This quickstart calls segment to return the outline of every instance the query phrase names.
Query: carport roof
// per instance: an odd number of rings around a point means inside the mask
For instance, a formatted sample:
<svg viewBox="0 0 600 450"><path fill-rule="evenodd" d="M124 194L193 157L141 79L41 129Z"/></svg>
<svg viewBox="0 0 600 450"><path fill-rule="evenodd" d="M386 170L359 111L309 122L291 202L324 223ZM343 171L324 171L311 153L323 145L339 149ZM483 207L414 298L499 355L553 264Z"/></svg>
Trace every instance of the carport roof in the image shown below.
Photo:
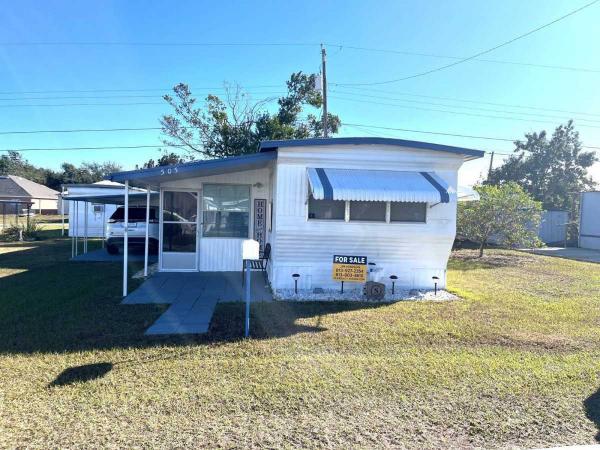
<svg viewBox="0 0 600 450"><path fill-rule="evenodd" d="M194 177L213 175L263 168L267 166L269 162L277 157L276 152L258 153L234 157L219 159L194 161L192 162L167 166L159 166L154 168L119 172L113 173L105 178L111 181L123 182L127 180L155 186L163 182Z"/></svg>
<svg viewBox="0 0 600 450"><path fill-rule="evenodd" d="M124 192L120 194L115 194L103 195L99 194L83 195L64 195L62 200L87 202L99 204L120 205L124 205ZM147 192L130 191L129 196L129 201L131 205L138 205L142 204L145 205ZM160 194L157 192L151 192L151 198L157 198Z"/></svg>

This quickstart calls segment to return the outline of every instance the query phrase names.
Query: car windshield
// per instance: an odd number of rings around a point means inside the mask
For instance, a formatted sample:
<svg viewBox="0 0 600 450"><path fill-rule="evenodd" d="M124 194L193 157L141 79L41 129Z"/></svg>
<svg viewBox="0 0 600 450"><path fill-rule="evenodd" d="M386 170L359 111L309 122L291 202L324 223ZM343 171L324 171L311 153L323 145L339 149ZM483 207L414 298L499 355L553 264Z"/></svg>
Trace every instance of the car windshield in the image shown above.
<svg viewBox="0 0 600 450"><path fill-rule="evenodd" d="M128 222L145 222L146 218L146 208L142 207L135 207L133 208L129 208L129 213ZM113 221L124 221L124 217L125 209L120 207L111 215L110 220ZM150 221L154 221L157 220L156 209L154 208L150 208Z"/></svg>

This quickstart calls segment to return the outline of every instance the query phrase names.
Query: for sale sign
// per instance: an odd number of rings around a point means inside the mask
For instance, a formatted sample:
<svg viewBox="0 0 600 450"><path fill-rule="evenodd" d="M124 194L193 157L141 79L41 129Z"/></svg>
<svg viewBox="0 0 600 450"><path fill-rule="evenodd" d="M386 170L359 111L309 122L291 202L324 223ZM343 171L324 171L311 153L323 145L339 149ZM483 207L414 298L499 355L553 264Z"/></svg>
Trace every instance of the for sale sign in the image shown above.
<svg viewBox="0 0 600 450"><path fill-rule="evenodd" d="M333 255L333 265L332 278L337 281L358 282L367 282L367 256L341 255Z"/></svg>

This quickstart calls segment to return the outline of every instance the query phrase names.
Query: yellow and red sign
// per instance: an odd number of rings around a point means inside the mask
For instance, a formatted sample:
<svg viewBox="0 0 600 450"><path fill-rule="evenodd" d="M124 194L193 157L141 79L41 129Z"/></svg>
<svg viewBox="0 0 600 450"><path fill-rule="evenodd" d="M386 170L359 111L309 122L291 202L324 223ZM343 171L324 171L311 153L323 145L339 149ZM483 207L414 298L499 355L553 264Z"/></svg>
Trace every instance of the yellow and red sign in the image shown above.
<svg viewBox="0 0 600 450"><path fill-rule="evenodd" d="M367 257L363 256L343 255L333 255L333 263L332 278L337 281L358 282L367 282Z"/></svg>

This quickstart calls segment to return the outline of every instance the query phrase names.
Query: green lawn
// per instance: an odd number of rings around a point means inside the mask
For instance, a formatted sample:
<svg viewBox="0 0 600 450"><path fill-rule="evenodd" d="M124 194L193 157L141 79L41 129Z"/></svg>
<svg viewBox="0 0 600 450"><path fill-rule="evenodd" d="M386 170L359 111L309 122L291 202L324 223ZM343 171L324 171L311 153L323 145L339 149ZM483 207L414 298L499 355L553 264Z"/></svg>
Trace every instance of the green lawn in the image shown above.
<svg viewBox="0 0 600 450"><path fill-rule="evenodd" d="M35 243L0 244L0 447L342 447L486 447L535 446L596 442L600 420L600 265L505 251L491 251L480 261L467 251L454 255L449 271L449 288L464 299L447 303L411 302L382 305L351 303L278 303L257 305L252 312L252 340L241 339L243 310L240 304L219 304L208 337L146 338L141 333L165 308L158 305L120 306L120 265L99 263L69 263L70 243L64 239L49 238Z"/></svg>

